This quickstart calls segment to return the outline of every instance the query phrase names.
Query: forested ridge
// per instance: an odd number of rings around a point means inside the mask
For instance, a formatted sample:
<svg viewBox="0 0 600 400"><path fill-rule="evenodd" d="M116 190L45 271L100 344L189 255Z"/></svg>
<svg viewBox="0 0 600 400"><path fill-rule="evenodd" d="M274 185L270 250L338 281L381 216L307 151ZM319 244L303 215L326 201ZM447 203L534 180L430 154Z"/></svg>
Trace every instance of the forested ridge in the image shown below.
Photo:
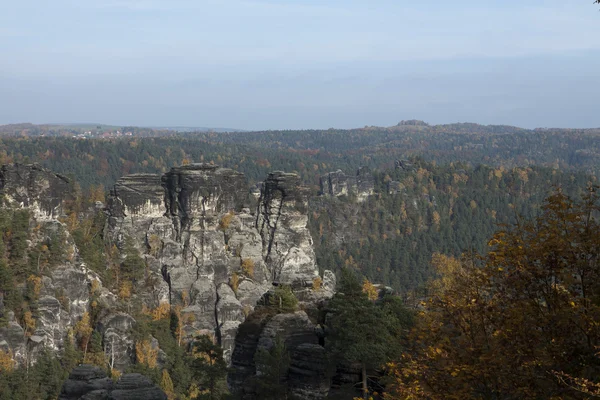
<svg viewBox="0 0 600 400"><path fill-rule="evenodd" d="M214 133L210 132L178 133L170 132L167 137L156 131L153 137L138 136L103 139L76 139L60 136L5 136L0 139L0 163L21 162L37 162L59 173L73 176L84 188L95 185L111 186L120 176L140 172L164 172L174 165L180 165L186 162L212 162L244 172L253 183L259 181L272 170L297 171L305 183L316 186L322 174L339 169L350 172L362 166L383 170L393 168L395 160L417 156L440 163L461 162L475 166L481 164L508 168L538 165L564 170L579 169L592 173L598 172L600 153L598 142L599 130L564 129L530 130L501 126L485 126L474 124L456 124L452 125L401 125L389 128L374 127L350 130L323 130Z"/></svg>

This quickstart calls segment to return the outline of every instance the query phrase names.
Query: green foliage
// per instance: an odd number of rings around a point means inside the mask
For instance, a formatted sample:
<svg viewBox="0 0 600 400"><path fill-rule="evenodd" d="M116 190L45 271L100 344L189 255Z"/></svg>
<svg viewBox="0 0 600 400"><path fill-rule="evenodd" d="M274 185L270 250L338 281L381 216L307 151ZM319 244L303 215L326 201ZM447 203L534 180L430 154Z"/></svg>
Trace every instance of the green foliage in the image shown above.
<svg viewBox="0 0 600 400"><path fill-rule="evenodd" d="M280 336L276 336L272 347L269 349L260 348L256 353L254 359L257 370L261 372L256 381L256 390L259 398L276 400L286 398L287 387L286 381L290 363L290 357L284 342Z"/></svg>
<svg viewBox="0 0 600 400"><path fill-rule="evenodd" d="M193 376L193 380L204 393L199 396L200 399L219 400L227 393L226 377L227 371L227 365L223 358L223 349L208 336L203 335L195 338L192 352L194 358L191 364Z"/></svg>
<svg viewBox="0 0 600 400"><path fill-rule="evenodd" d="M0 399L23 400L53 400L57 398L64 380L68 377L69 370L63 368L59 359L53 354L48 351L44 351L38 357L36 363L30 366L28 370L24 368L18 368L10 372L5 372L0 375Z"/></svg>
<svg viewBox="0 0 600 400"><path fill-rule="evenodd" d="M133 244L132 239L128 237L125 241L123 252L124 259L121 263L121 280L138 281L144 278L146 266L144 260L140 256L138 251Z"/></svg>
<svg viewBox="0 0 600 400"><path fill-rule="evenodd" d="M412 316L401 304L398 299L387 298L383 301L371 301L366 294L362 292L359 281L353 273L347 271L342 274L339 291L332 299L329 305L330 311L330 316L327 320L327 327L329 334L326 340L326 347L330 353L334 363L346 362L357 363L362 366L363 384L363 391L367 391L367 373L382 367L389 361L401 354L403 347L403 341L412 323Z"/></svg>
<svg viewBox="0 0 600 400"><path fill-rule="evenodd" d="M269 295L269 305L273 308L282 313L295 311L297 308L298 301L293 292L290 286L286 285L280 285Z"/></svg>
<svg viewBox="0 0 600 400"><path fill-rule="evenodd" d="M440 277L431 284L431 291L415 329L413 346L398 365L394 374L396 398L447 399L450 392L457 399L497 398L549 399L553 398L574 399L590 398L600 396L600 359L598 355L600 308L600 225L598 221L600 209L595 187L581 201L576 203L559 191L548 198L539 217L497 232L489 242L490 250L486 256L469 256L461 260L440 256L434 259Z"/></svg>
<svg viewBox="0 0 600 400"><path fill-rule="evenodd" d="M535 167L506 169L483 166L472 167L466 164L438 165L414 159L413 169L374 171L375 194L362 203L345 203L336 198L312 198L310 208L309 227L314 239L316 256L320 268L338 271L347 267L366 277L372 282L383 283L402 293L410 292L423 286L434 273L430 266L431 255L437 252L457 256L469 251L485 252L488 239L500 225L515 223L517 216L528 218L539 216L545 198L554 186L561 186L566 194L578 195L590 180L596 179L586 174ZM401 183L403 187L399 193L389 194L387 185L390 180Z"/></svg>
<svg viewBox="0 0 600 400"><path fill-rule="evenodd" d="M107 259L105 251L105 246L103 233L106 217L103 212L98 212L89 217L83 219L75 230L71 232L74 240L78 248L80 255L88 267L101 276L104 285L110 286L112 277L107 271Z"/></svg>

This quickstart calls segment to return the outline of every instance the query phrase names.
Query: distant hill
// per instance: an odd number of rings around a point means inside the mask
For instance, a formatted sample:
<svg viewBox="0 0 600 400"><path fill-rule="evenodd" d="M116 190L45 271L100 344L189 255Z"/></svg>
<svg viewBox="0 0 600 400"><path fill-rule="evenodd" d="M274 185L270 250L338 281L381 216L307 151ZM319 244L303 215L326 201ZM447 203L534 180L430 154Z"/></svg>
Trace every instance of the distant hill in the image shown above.
<svg viewBox="0 0 600 400"><path fill-rule="evenodd" d="M161 127L148 127L126 126L111 125L96 123L71 123L49 124L18 123L14 124L0 125L0 136L34 137L39 136L74 136L81 135L95 137L117 136L130 132L132 136L169 136L178 132L184 133L201 132L207 133L212 132L218 133L233 132L243 132L243 130L230 128L190 127L177 126Z"/></svg>

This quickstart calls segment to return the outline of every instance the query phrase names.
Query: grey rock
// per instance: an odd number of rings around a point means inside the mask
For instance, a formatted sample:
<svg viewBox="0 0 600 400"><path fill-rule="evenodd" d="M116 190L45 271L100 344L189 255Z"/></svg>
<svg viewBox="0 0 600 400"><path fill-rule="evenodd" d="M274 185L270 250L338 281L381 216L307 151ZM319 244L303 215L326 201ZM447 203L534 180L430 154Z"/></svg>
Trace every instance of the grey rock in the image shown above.
<svg viewBox="0 0 600 400"><path fill-rule="evenodd" d="M88 365L80 365L73 370L68 379L63 385L58 400L167 400L166 394L146 377L140 374L124 374L116 384L109 378L103 370L97 367Z"/></svg>
<svg viewBox="0 0 600 400"><path fill-rule="evenodd" d="M105 372L99 367L88 365L80 365L73 370L63 385L58 400L102 399L109 399L108 395L114 387L112 379L108 378Z"/></svg>
<svg viewBox="0 0 600 400"><path fill-rule="evenodd" d="M317 344L303 343L296 347L290 354L290 366L288 376L288 386L291 394L295 399L310 400L318 400L327 398L331 384L328 375L328 360L325 348Z"/></svg>
<svg viewBox="0 0 600 400"><path fill-rule="evenodd" d="M132 364L134 359L134 351L135 345L132 333L132 329L136 322L134 318L125 313L110 313L104 317L98 322L97 329L103 336L103 344L106 357L110 364L116 369L123 370Z"/></svg>
<svg viewBox="0 0 600 400"><path fill-rule="evenodd" d="M402 192L406 189L405 188L403 184L397 181L389 181L387 187L388 185L388 193L391 195L397 194Z"/></svg>
<svg viewBox="0 0 600 400"><path fill-rule="evenodd" d="M322 195L336 197L354 194L359 202L365 201L368 197L374 193L374 179L369 168L365 167L360 167L354 176L349 176L340 170L326 174L320 177L320 191Z"/></svg>
<svg viewBox="0 0 600 400"><path fill-rule="evenodd" d="M10 203L20 207L32 209L37 220L47 220L59 217L64 214L64 205L69 195L70 191L69 183L66 178L51 172L36 164L29 165L17 164L4 165L0 169L0 191Z"/></svg>
<svg viewBox="0 0 600 400"><path fill-rule="evenodd" d="M245 399L258 399L253 390L252 381L262 373L254 362L254 355L262 349L268 351L274 344L277 337L282 339L290 356L290 368L288 372L288 389L294 398L305 399L326 399L330 385L327 375L327 366L325 350L319 343L319 339L316 328L304 311L299 312L273 315L263 312L250 315L249 319L243 323L236 338L236 345L232 358L232 368L228 376L228 382L233 391Z"/></svg>

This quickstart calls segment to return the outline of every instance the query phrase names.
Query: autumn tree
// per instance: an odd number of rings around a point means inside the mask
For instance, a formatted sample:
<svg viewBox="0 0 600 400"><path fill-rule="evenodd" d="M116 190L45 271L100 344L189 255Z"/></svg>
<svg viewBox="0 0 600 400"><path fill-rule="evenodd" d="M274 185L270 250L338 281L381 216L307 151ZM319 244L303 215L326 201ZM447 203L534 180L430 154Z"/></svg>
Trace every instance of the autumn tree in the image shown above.
<svg viewBox="0 0 600 400"><path fill-rule="evenodd" d="M548 198L540 217L530 222L520 222L514 227L500 231L489 241L490 251L486 256L471 256L459 259L437 255L433 261L440 277L430 287L431 293L415 329L413 351L395 364L390 365L396 384L388 399L420 398L425 399L528 399L551 398L574 399L585 398L592 393L600 372L599 348L600 344L600 240L600 227L596 220L599 210L595 189L591 188L585 199L577 204L559 191Z"/></svg>

